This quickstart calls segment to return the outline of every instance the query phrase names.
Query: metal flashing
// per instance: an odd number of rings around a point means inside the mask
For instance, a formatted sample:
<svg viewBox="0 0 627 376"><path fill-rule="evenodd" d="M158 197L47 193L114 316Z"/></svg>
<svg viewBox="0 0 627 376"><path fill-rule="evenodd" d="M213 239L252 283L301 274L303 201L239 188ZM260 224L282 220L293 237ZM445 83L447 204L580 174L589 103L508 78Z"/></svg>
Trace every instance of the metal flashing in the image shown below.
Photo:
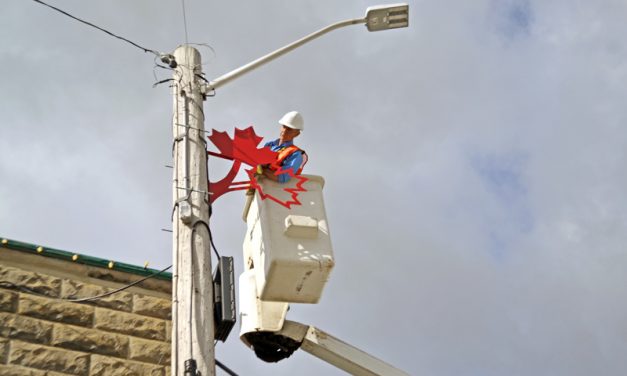
<svg viewBox="0 0 627 376"><path fill-rule="evenodd" d="M0 237L0 248L4 248L33 254L65 261L112 270L143 276L147 276L158 272L158 270L100 258L43 246L36 245L32 244ZM171 281L173 275L168 272L163 272L152 277L156 279Z"/></svg>

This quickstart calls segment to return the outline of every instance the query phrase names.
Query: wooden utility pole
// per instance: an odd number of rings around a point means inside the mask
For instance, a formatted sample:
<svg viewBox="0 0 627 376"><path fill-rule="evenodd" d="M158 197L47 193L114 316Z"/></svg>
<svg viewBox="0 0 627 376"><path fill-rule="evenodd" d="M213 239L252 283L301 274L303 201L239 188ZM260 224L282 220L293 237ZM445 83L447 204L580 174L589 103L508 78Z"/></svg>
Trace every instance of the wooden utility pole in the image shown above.
<svg viewBox="0 0 627 376"><path fill-rule="evenodd" d="M173 94L174 100L173 133L174 140L173 151L174 166L173 179L173 252L172 357L172 375L181 376L196 376L198 371L203 376L215 376L214 341L213 286L211 266L209 223L209 206L205 135L204 130L203 96L201 92L199 78L202 72L201 57L197 50L188 46L179 46L173 54L178 66L174 70Z"/></svg>

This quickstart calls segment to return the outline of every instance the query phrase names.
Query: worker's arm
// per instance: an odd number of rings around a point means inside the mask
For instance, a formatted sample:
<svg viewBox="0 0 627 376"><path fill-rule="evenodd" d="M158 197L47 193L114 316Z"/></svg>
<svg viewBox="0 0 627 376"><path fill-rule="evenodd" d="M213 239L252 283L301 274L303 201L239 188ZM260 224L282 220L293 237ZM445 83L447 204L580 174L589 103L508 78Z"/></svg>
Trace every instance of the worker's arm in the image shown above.
<svg viewBox="0 0 627 376"><path fill-rule="evenodd" d="M278 174L274 171L266 166L263 166L262 169L261 174L265 177L276 182L282 183L286 183L290 180L292 176L296 174L302 164L303 160L302 152L298 151L288 157L284 162L282 167L280 171L285 171ZM289 173L288 170L292 170Z"/></svg>
<svg viewBox="0 0 627 376"><path fill-rule="evenodd" d="M263 176L271 180L278 182L279 180L279 176L275 175L275 172L272 170L268 168L263 168L262 173Z"/></svg>

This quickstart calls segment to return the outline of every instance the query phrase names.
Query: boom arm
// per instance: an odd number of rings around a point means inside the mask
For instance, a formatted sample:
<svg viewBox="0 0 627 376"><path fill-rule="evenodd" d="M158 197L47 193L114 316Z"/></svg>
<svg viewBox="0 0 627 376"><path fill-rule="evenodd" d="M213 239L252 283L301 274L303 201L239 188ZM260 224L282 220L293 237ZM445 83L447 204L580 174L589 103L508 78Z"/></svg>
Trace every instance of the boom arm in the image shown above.
<svg viewBox="0 0 627 376"><path fill-rule="evenodd" d="M286 320L282 329L278 334L292 339L302 344L300 348L322 360L353 375L366 376L408 376L408 374L379 359L317 328L292 321Z"/></svg>

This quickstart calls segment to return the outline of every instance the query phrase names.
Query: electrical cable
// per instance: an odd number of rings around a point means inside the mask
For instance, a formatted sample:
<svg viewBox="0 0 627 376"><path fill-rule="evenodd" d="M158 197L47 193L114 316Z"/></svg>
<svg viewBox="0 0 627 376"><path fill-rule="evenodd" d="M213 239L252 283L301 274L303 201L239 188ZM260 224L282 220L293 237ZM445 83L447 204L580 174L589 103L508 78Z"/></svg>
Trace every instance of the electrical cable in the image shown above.
<svg viewBox="0 0 627 376"><path fill-rule="evenodd" d="M199 78L209 84L210 84L210 81L205 78L202 74L196 73L195 72L195 76L198 78Z"/></svg>
<svg viewBox="0 0 627 376"><path fill-rule="evenodd" d="M71 302L81 302L94 300L109 296L118 292L120 292L136 285L146 280L162 273L166 271L172 267L171 265L161 270L156 272L155 272L141 279L122 287L109 292L105 293L99 295L86 298L74 299L63 299Z"/></svg>
<svg viewBox="0 0 627 376"><path fill-rule="evenodd" d="M216 364L216 365L222 369L230 375L234 376L238 376L235 372L231 370L225 365L216 358L215 357L215 346L217 345L218 341L219 340L214 340L214 360Z"/></svg>
<svg viewBox="0 0 627 376"><path fill-rule="evenodd" d="M72 302L82 302L99 299L113 294L122 291L146 280L166 271L172 267L171 265L163 269L141 279L123 287L107 293L86 298L76 299L68 299L51 297L41 292L22 286L13 283L8 281L0 281L0 287L17 289L21 291L54 299ZM239 375L217 359L215 359L216 365L231 376L237 376ZM214 348L217 342L218 341L214 341ZM190 303L193 303L193 298ZM191 321L190 323L190 329L191 327Z"/></svg>
<svg viewBox="0 0 627 376"><path fill-rule="evenodd" d="M169 79L159 80L156 73L156 68L160 68L165 70L174 71L174 69L168 66L162 65L157 62L157 59L161 57L159 56L155 56L154 59L153 64L154 62L153 71L153 75L155 82L153 85L153 88L159 85L160 84L170 81L174 81L174 79L170 78Z"/></svg>
<svg viewBox="0 0 627 376"><path fill-rule="evenodd" d="M189 355L189 359L194 359L193 354L194 347L193 344L193 333L194 329L193 324L194 299L194 266L195 244L195 226L193 226L191 231L190 242L191 243L190 250L190 285L189 308L189 321L188 325L189 331L189 349L190 353Z"/></svg>
<svg viewBox="0 0 627 376"><path fill-rule="evenodd" d="M209 231L210 241L210 243L215 253L219 260L220 256L220 255L216 247L215 246L213 239L213 236L210 228L208 226Z"/></svg>
<svg viewBox="0 0 627 376"><path fill-rule="evenodd" d="M210 64L212 60L216 58L217 56L217 54L215 50L212 46L207 43L186 43L189 45L195 45L201 47L205 47L209 49L212 53L213 56L205 62L200 65L205 66L206 66Z"/></svg>
<svg viewBox="0 0 627 376"><path fill-rule="evenodd" d="M179 348L179 326L178 328L179 306L178 287L180 270L179 269L181 264L179 248L179 231L173 233L175 248L175 259L177 267L174 271L172 281L172 292L173 296L172 313L172 327L173 333L177 333L177 335L173 336L173 362L172 366L175 371L174 372L180 368L179 352L174 350ZM179 101L175 100L175 110L172 119L174 123L179 123ZM178 141L183 138L179 136L173 140L171 150L173 159L175 156L175 152L178 145ZM171 217L171 221L174 222L174 216L179 203L177 199L172 208ZM178 184L178 170L173 170L174 179ZM180 84L181 77L179 75L178 82ZM177 85L176 81L173 85ZM176 74L177 70L174 71Z"/></svg>
<svg viewBox="0 0 627 376"><path fill-rule="evenodd" d="M204 226L208 231L210 240L211 247L213 250L218 259L219 260L221 256L220 255L214 244L213 239L212 233L210 227L206 222L202 220L198 220L193 224L192 229L195 230L196 226L200 224Z"/></svg>
<svg viewBox="0 0 627 376"><path fill-rule="evenodd" d="M155 272L138 280L117 289L98 295L84 298L74 299L63 298L59 298L51 297L54 299L77 303L90 301L100 299L109 296L127 289L136 285L146 280L154 277L166 271L172 267L171 265L163 269ZM47 295L39 291L15 284L11 282L7 281L0 281L0 287L3 287L17 289L21 291L34 294L43 296L47 296Z"/></svg>
<svg viewBox="0 0 627 376"><path fill-rule="evenodd" d="M30 288L18 285L8 281L0 281L0 287L11 289L15 289L24 292L42 296L47 296L47 295L43 293ZM57 299L59 298L54 298Z"/></svg>
<svg viewBox="0 0 627 376"><path fill-rule="evenodd" d="M80 22L104 32L109 35L126 42L142 50L147 53L149 52L154 54L159 57L161 54L154 50L143 47L142 46L123 37L117 35L105 29L72 15L71 14L56 7L46 3L40 0L32 0L40 4L48 7L73 19Z"/></svg>
<svg viewBox="0 0 627 376"><path fill-rule="evenodd" d="M227 373L232 376L238 376L238 374L233 371L217 359L213 359L215 360L215 364Z"/></svg>
<svg viewBox="0 0 627 376"><path fill-rule="evenodd" d="M154 88L159 85L167 82L174 81L174 79L170 79L172 78L168 79L165 79L158 81L153 84L153 88Z"/></svg>
<svg viewBox="0 0 627 376"><path fill-rule="evenodd" d="M177 122L176 126L183 127L187 127L187 128L195 130L199 132L203 132L209 134L213 132L213 130L211 131L209 131L195 127L190 126L183 124L178 124Z"/></svg>
<svg viewBox="0 0 627 376"><path fill-rule="evenodd" d="M182 9L184 26L185 34L185 40L187 46L188 44L188 34L187 23L185 5L185 0L181 0L182 4Z"/></svg>

